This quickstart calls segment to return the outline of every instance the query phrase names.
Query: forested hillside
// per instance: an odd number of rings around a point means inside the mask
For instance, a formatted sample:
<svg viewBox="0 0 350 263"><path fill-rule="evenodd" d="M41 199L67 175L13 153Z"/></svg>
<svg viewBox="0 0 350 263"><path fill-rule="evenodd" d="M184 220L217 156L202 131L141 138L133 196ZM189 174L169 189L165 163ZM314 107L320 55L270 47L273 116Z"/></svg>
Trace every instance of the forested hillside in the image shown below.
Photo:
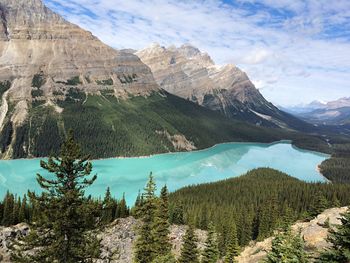
<svg viewBox="0 0 350 263"><path fill-rule="evenodd" d="M331 158L323 162L320 166L320 171L325 177L333 182L344 183L350 183L350 144L344 143L346 144L337 144L333 146L334 152Z"/></svg>
<svg viewBox="0 0 350 263"><path fill-rule="evenodd" d="M120 156L136 156L173 151L179 151L189 149L202 149L218 143L234 141L269 142L284 139L292 139L302 147L324 151L329 150L327 144L322 138L276 129L259 127L239 121L230 120L220 114L178 97L165 92L155 92L148 96L135 96L128 99L117 99L108 88L102 91L100 95L89 95L76 88L72 87L68 89L64 100L57 100L57 106L47 104L43 101L34 101L28 113L29 115L20 127L15 128L10 117L6 118L4 127L0 135L0 144L3 157L21 158L46 156L57 151L68 129L72 128L76 137L83 147L83 151L89 153L92 158L98 158Z"/></svg>
<svg viewBox="0 0 350 263"><path fill-rule="evenodd" d="M262 168L250 172L240 177L214 183L186 187L170 194L170 220L174 223L193 223L197 228L207 229L209 222L213 222L220 234L221 254L225 254L224 250L228 232L233 224L237 226L239 245L245 245L252 239L260 240L271 235L274 229L286 225L299 219L307 219L318 214L326 208L350 204L350 185L342 184L314 183L308 183L300 181L276 170Z"/></svg>

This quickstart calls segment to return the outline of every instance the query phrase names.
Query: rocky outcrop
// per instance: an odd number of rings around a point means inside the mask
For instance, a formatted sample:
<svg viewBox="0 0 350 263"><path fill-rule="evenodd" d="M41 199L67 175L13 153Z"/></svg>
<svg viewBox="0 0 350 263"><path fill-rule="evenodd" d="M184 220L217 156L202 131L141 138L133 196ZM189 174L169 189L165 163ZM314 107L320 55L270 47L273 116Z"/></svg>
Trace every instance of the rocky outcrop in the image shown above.
<svg viewBox="0 0 350 263"><path fill-rule="evenodd" d="M0 227L0 262L6 263L11 262L10 259L10 254L11 252L10 247L13 242L14 239L17 239L26 236L29 232L29 226L26 224L22 223L12 227Z"/></svg>
<svg viewBox="0 0 350 263"><path fill-rule="evenodd" d="M187 44L177 48L173 46L166 48L154 43L153 45L135 53L146 64L150 67L157 82L161 87L169 92L197 103L213 110L218 111L231 118L237 118L248 121L258 125L277 127L287 127L296 128L295 124L292 124L289 115L282 112L272 104L267 101L255 87L246 74L236 66L231 64L220 66L215 65L213 61L207 53L200 52L197 48Z"/></svg>
<svg viewBox="0 0 350 263"><path fill-rule="evenodd" d="M140 225L140 222L132 217L122 219L118 219L108 226L105 230L98 234L98 238L101 239L101 243L102 247L101 252L101 259L97 260L96 263L133 263L133 244L137 237L136 232L137 227ZM10 263L10 251L9 247L12 243L14 239L27 235L29 231L29 227L25 224L20 224L12 227L0 228L0 262ZM182 239L186 231L187 226L172 225L170 231L171 229L170 239L173 246L172 250L175 255L179 256L182 243ZM196 230L196 234L199 241L199 248L203 249L206 236L206 231Z"/></svg>
<svg viewBox="0 0 350 263"><path fill-rule="evenodd" d="M348 207L343 207L341 208L336 208L328 209L309 222L299 222L293 225L292 229L296 233L300 232L302 236L305 241L305 248L307 252L311 258L319 254L319 252L331 246L326 240L328 234L329 228L325 225L326 220L329 220L329 225L332 226L340 224L340 220L341 214L347 211ZM245 247L239 257L237 258L239 263L254 263L259 262L265 258L267 254L267 252L271 250L271 244L273 237L270 237L261 242L252 242L249 246Z"/></svg>

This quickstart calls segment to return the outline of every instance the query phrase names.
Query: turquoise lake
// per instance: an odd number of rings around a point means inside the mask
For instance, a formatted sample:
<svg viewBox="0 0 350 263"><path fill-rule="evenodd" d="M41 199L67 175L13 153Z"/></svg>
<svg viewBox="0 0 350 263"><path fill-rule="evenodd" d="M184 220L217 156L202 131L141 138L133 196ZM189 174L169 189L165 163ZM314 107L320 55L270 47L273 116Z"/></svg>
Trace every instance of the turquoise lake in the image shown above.
<svg viewBox="0 0 350 263"><path fill-rule="evenodd" d="M328 155L297 149L288 142L280 142L271 144L243 143L230 143L220 144L208 149L194 152L161 154L149 157L135 158L112 158L93 161L93 170L98 176L96 181L86 192L95 196L103 196L108 185L111 189L112 194L119 198L125 193L128 205L133 205L139 189L143 189L148 177L149 173L153 172L159 189L166 183L170 192L187 185L218 181L224 179L241 175L254 168L267 167L277 169L297 178L308 182L325 180L316 168L323 160L328 159ZM0 197L2 198L8 190L22 196L29 189L39 191L38 185L35 179L36 173L46 174L39 166L40 159L22 159L18 160L0 160Z"/></svg>

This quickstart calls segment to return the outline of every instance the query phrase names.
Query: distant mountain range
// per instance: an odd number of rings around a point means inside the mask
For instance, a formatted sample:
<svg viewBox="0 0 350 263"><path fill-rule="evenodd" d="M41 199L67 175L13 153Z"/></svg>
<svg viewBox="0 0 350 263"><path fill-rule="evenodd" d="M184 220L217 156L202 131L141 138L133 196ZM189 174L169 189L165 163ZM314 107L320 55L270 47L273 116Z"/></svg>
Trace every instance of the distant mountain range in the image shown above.
<svg viewBox="0 0 350 263"><path fill-rule="evenodd" d="M163 152L198 149L210 146L216 143L231 141L252 141L269 142L281 139L295 138L295 132L291 135L290 131L313 131L316 127L280 110L262 96L249 79L247 75L234 65L216 66L208 55L189 45L165 48L157 45L138 51L130 50L116 50L104 44L90 33L68 22L45 6L41 0L1 0L0 8L0 158L12 158L46 156L57 150L67 130L72 128L86 152L91 153L94 158L117 156L145 155Z"/></svg>
<svg viewBox="0 0 350 263"><path fill-rule="evenodd" d="M293 114L307 121L315 124L338 125L350 125L350 97L348 98L343 98L325 103L319 102L316 101L306 105L288 108L283 109Z"/></svg>

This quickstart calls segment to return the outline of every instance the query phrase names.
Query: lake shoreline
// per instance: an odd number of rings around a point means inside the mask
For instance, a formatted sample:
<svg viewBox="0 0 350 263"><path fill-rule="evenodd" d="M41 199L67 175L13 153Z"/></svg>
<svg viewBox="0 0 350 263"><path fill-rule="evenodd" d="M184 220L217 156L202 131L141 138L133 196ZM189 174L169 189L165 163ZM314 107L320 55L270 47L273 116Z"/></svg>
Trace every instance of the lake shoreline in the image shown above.
<svg viewBox="0 0 350 263"><path fill-rule="evenodd" d="M324 153L305 149L298 147L294 145L292 140L286 140L288 139L284 140L280 140L267 143L263 142L226 142L214 144L214 145L206 148L190 151L177 151L171 152L157 153L148 155L134 156L122 156L110 157L102 158L90 159L89 161L107 160L112 159L116 159L141 158L139 159L147 158L151 158L156 156L183 153L194 153L206 151L211 149L220 145L229 144L258 144L272 146L276 144L283 143L289 144L294 148L301 151L310 152L324 156L329 158L332 155ZM26 160L44 160L50 157L28 157L28 158L6 159L0 159L0 161Z"/></svg>

